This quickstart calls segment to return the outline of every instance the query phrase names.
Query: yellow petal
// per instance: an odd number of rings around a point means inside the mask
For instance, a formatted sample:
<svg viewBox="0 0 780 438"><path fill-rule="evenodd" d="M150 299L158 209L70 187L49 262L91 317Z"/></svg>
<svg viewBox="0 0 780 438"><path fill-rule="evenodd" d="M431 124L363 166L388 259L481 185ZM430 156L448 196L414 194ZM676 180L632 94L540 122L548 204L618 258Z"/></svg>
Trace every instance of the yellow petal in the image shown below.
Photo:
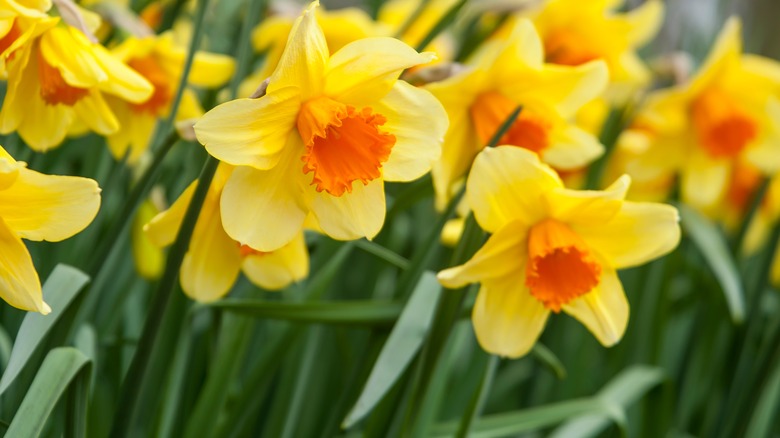
<svg viewBox="0 0 780 438"><path fill-rule="evenodd" d="M251 254L245 257L242 263L242 270L251 282L267 290L277 290L282 289L294 282L304 279L309 274L309 260L308 251L306 247L303 233L299 233L290 243L273 252L259 255Z"/></svg>
<svg viewBox="0 0 780 438"><path fill-rule="evenodd" d="M43 300L40 281L29 253L27 249L18 236L0 219L0 297L12 306L23 310L39 312L43 314L47 314L52 310Z"/></svg>
<svg viewBox="0 0 780 438"><path fill-rule="evenodd" d="M502 146L483 150L476 158L470 175L467 182L466 196L480 226L488 232L495 232L500 228L513 221L520 221L529 226L537 222L546 216L543 199L544 194L563 185L555 171L540 162L538 156L533 152L513 146Z"/></svg>
<svg viewBox="0 0 780 438"><path fill-rule="evenodd" d="M0 191L0 215L8 226L20 237L30 240L61 241L79 232L89 225L96 215L100 205L100 190L95 180L79 177L46 175L25 168L20 170L18 178L10 188Z"/></svg>
<svg viewBox="0 0 780 438"><path fill-rule="evenodd" d="M274 72L271 76L268 88L269 93L288 87L297 87L301 90L303 100L316 96L321 95L324 85L324 74L329 55L327 44L321 28L315 18L314 9L319 6L319 1L314 1L310 5L295 22L288 38L285 49Z"/></svg>
<svg viewBox="0 0 780 438"><path fill-rule="evenodd" d="M440 103L427 91L412 86L399 80L384 98L372 106L376 112L386 117L387 121L380 129L395 136L396 141L392 148L391 155L383 165L384 179L388 181L408 181L416 179L428 172L433 163L441 157L441 143L448 127L447 115Z"/></svg>
<svg viewBox="0 0 780 438"><path fill-rule="evenodd" d="M431 171L436 195L436 209L442 212L453 195L452 191L455 184L468 172L477 153L484 147L479 140L467 108L456 112L449 111L450 125L442 145L441 159L433 163Z"/></svg>
<svg viewBox="0 0 780 438"><path fill-rule="evenodd" d="M441 271L437 276L440 283L446 287L453 289L465 286L472 283L495 279L515 273L522 272L527 256L527 240L528 226L521 222L511 222L494 233L488 240L474 255L471 259L464 264Z"/></svg>
<svg viewBox="0 0 780 438"><path fill-rule="evenodd" d="M604 152L604 148L597 138L591 134L573 125L569 125L554 131L550 146L542 151L542 160L557 169L564 170L572 170L581 168L586 166L602 155Z"/></svg>
<svg viewBox="0 0 780 438"><path fill-rule="evenodd" d="M59 71L66 83L72 86L82 88L90 88L108 80L108 75L94 55L93 44L78 30L69 26L59 26L51 29L41 35L39 50L44 60Z"/></svg>
<svg viewBox="0 0 780 438"><path fill-rule="evenodd" d="M180 278L182 289L189 297L200 302L209 302L220 298L227 294L237 278L240 269L241 261L239 245L227 235L223 229L220 214L219 199L215 197L207 198L202 208L190 242L189 250L185 256L181 267Z"/></svg>
<svg viewBox="0 0 780 438"><path fill-rule="evenodd" d="M689 158L682 171L681 185L683 201L708 214L715 210L725 194L729 183L732 165L728 159L714 160L703 151L698 149L691 152Z"/></svg>
<svg viewBox="0 0 780 438"><path fill-rule="evenodd" d="M386 209L384 189L384 183L381 178L377 178L364 185L359 181L352 182L352 193L346 192L341 196L333 196L326 192L315 192L312 201L311 209L322 230L330 237L340 240L351 240L365 237L370 240L378 234L384 222Z"/></svg>
<svg viewBox="0 0 780 438"><path fill-rule="evenodd" d="M100 92L92 89L88 95L76 102L73 108L77 116L88 126L90 130L102 135L109 135L115 133L120 127L119 123L112 111L106 103Z"/></svg>
<svg viewBox="0 0 780 438"><path fill-rule="evenodd" d="M267 169L275 165L279 158L278 153L283 149L290 138L298 135L293 133L300 105L298 90L294 88L273 90L259 99L238 99L219 105L205 114L194 126L198 141L204 145L209 153L222 161L239 166L250 166L260 169Z"/></svg>
<svg viewBox="0 0 780 438"><path fill-rule="evenodd" d="M553 190L546 195L547 206L550 217L565 223L573 224L578 223L603 223L612 219L621 209L630 184L630 179L627 175L623 175L604 191L588 190L576 190L564 188L558 188Z"/></svg>
<svg viewBox="0 0 780 438"><path fill-rule="evenodd" d="M713 47L697 73L689 82L688 91L691 95L697 95L707 87L720 75L727 69L738 64L742 50L741 31L741 22L738 17L733 16L728 19L720 33Z"/></svg>
<svg viewBox="0 0 780 438"><path fill-rule="evenodd" d="M584 220L570 223L571 228L588 243L589 247L600 255L612 268L621 269L640 265L669 253L678 245L680 239L679 214L673 206L655 203L644 203L624 201L620 210L610 221L594 221L589 223Z"/></svg>
<svg viewBox="0 0 780 438"><path fill-rule="evenodd" d="M652 39L657 33L663 22L664 10L664 6L662 2L658 0L649 0L625 14L625 18L630 25L631 30L627 37L631 45L635 47L644 45Z"/></svg>
<svg viewBox="0 0 780 438"><path fill-rule="evenodd" d="M117 96L132 103L141 103L148 99L152 94L154 90L152 84L141 75L115 57L106 49L99 45L94 45L93 49L95 58L102 67L109 75L109 79L103 82L99 85L100 90Z"/></svg>
<svg viewBox="0 0 780 438"><path fill-rule="evenodd" d="M139 275L148 280L154 280L159 279L163 271L165 263L165 257L163 252L158 246L154 245L148 237L143 231L144 225L158 214L158 210L151 201L147 199L139 205L131 227L131 238L133 258L136 269Z"/></svg>
<svg viewBox="0 0 780 438"><path fill-rule="evenodd" d="M144 231L151 242L160 247L164 247L173 243L177 235L187 209L197 186L197 179L188 186L171 206L169 209L158 214L144 227Z"/></svg>
<svg viewBox="0 0 780 438"><path fill-rule="evenodd" d="M192 67L188 78L188 82L193 85L200 87L212 88L222 86L233 76L235 69L235 62L230 56L200 51L198 51L194 59Z"/></svg>
<svg viewBox="0 0 780 438"><path fill-rule="evenodd" d="M529 352L541 334L550 311L532 296L524 284L524 278L521 271L513 275L500 278L483 284L478 294L472 315L472 320L477 338L483 349L490 353L511 358L518 358Z"/></svg>
<svg viewBox="0 0 780 438"><path fill-rule="evenodd" d="M304 187L304 183L299 156L294 154L283 154L278 165L268 170L259 170L245 166L237 167L229 179L223 191L221 202L221 211L224 228L231 238L256 250L267 252L273 251L287 244L300 232L309 209Z"/></svg>
<svg viewBox="0 0 780 438"><path fill-rule="evenodd" d="M0 145L0 190L3 190L11 186L17 179L19 174L19 170L24 167L24 163L19 163Z"/></svg>
<svg viewBox="0 0 780 438"><path fill-rule="evenodd" d="M333 54L326 67L325 86L325 94L339 101L358 105L371 103L385 96L396 82L399 76L405 69L418 65L427 63L435 59L435 55L431 53L418 53L408 45L396 39L387 37L374 37L361 39L348 44Z"/></svg>
<svg viewBox="0 0 780 438"><path fill-rule="evenodd" d="M603 345L607 347L614 345L621 339L625 331L629 317L629 305L619 279L614 270L603 270L600 284L593 290L563 306L563 310L581 322L599 341Z"/></svg>

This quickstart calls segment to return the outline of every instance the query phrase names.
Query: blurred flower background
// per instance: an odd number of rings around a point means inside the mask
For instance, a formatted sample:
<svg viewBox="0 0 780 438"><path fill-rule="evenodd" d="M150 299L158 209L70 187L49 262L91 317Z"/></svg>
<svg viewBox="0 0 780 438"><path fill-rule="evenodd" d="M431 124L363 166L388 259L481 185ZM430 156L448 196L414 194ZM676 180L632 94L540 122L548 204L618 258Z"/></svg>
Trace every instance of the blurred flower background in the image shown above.
<svg viewBox="0 0 780 438"><path fill-rule="evenodd" d="M343 437L663 436L767 437L780 435L780 39L777 0L319 0L0 0L0 299L0 430L7 436Z"/></svg>

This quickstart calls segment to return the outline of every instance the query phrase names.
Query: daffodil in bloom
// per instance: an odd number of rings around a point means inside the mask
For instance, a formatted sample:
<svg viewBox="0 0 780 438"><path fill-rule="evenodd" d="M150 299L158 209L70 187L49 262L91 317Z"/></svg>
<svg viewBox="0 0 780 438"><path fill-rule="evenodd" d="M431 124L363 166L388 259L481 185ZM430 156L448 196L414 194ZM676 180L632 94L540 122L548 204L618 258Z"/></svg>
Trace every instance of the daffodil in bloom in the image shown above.
<svg viewBox="0 0 780 438"><path fill-rule="evenodd" d="M432 167L438 209L445 206L458 182L468 171L474 158L518 106L523 107L520 116L498 143L518 146L538 153L543 161L560 170L569 170L583 167L603 153L603 147L595 137L574 125L571 120L577 111L585 104L600 95L607 85L608 75L604 61L595 61L576 67L545 64L542 43L530 20L519 20L507 37L489 41L474 57L466 70L447 79L426 86L443 104L449 116L451 127L445 139L441 159Z"/></svg>
<svg viewBox="0 0 780 438"><path fill-rule="evenodd" d="M628 164L627 171L632 175L680 175L682 199L706 214L715 214L727 195L729 184L737 165L744 163L752 165L764 174L773 174L780 169L780 102L776 97L780 91L780 63L764 58L741 53L740 23L735 17L727 22L712 51L697 74L687 83L651 94L636 118L628 140L639 145L635 149L646 149Z"/></svg>
<svg viewBox="0 0 780 438"><path fill-rule="evenodd" d="M20 309L47 314L51 309L43 300L40 280L30 255L22 240L57 242L73 236L89 225L96 215L100 205L100 190L94 180L78 177L46 175L26 168L26 163L16 161L0 146L0 254L0 297L9 304Z"/></svg>
<svg viewBox="0 0 780 438"><path fill-rule="evenodd" d="M630 202L623 200L631 180L625 175L604 191L578 191L565 188L555 171L541 162L533 152L514 147L503 146L484 150L477 157L467 182L466 198L479 225L492 235L481 249L467 263L439 272L438 277L443 286L455 288L478 282L482 285L471 317L479 343L487 352L516 358L527 353L540 335L551 312L565 312L582 322L604 346L611 346L620 340L628 323L629 307L616 270L639 265L668 253L677 246L680 236L677 210L662 204Z"/></svg>
<svg viewBox="0 0 780 438"><path fill-rule="evenodd" d="M384 181L409 181L426 174L440 154L440 143L448 124L445 111L431 94L396 79L404 69L430 61L433 54L419 53L400 41L390 38L367 38L348 44L331 56L314 14L315 1L296 22L278 67L272 75L265 96L255 99L240 99L225 103L208 112L194 126L197 137L211 155L237 167L227 181L220 201L224 229L233 239L262 252L274 251L299 235L307 216L313 227L336 239L345 240L376 236L383 224L385 213Z"/></svg>
<svg viewBox="0 0 780 438"><path fill-rule="evenodd" d="M306 277L309 269L309 258L302 231L295 236L290 243L272 252L262 252L254 250L230 238L223 229L219 203L225 183L233 170L232 166L222 163L218 168L203 205L180 270L180 280L183 291L190 297L198 301L207 302L219 299L229 292L241 270L254 283L266 289L273 290L281 289ZM161 247L173 244L198 183L196 180L185 190L169 209L155 216L144 229L153 243Z"/></svg>
<svg viewBox="0 0 780 438"><path fill-rule="evenodd" d="M140 102L125 101L119 96L107 96L106 101L119 122L119 129L107 137L109 147L116 158L122 158L129 150L128 161L134 163L147 149L158 118L168 117L183 71L186 55L186 49L175 44L172 33L168 32L159 36L150 36L141 38L129 37L111 51L113 55L142 75L153 87L153 92L149 98ZM222 55L199 51L195 55L188 79L188 83L196 87L214 88L224 85L231 77L235 68L232 58ZM201 116L203 111L193 90L186 87L177 114L177 119L191 119Z"/></svg>
<svg viewBox="0 0 780 438"><path fill-rule="evenodd" d="M104 99L104 93L115 95L129 101L139 103L149 98L153 91L152 84L112 55L100 44L90 41L86 35L74 27L61 24L50 28L16 51L8 64L8 85L0 116L0 132L6 134L16 130L30 147L38 151L43 151L59 145L77 120L93 131L103 135L109 135L119 130L119 123Z"/></svg>
<svg viewBox="0 0 780 438"><path fill-rule="evenodd" d="M574 66L581 65L593 60L600 59L605 61L609 69L611 85L610 90L611 100L623 101L639 88L645 86L650 80L651 76L647 68L638 56L636 50L646 44L654 37L661 25L663 16L663 4L658 0L649 0L627 13L615 12L623 5L624 0L546 0L533 18L543 43L546 62Z"/></svg>
<svg viewBox="0 0 780 438"><path fill-rule="evenodd" d="M15 52L29 41L41 34L47 29L56 25L59 19L55 17L49 17L46 12L51 8L51 3L46 1L25 5L12 0L0 0L0 77L5 78L7 74L6 69L6 62L14 56Z"/></svg>

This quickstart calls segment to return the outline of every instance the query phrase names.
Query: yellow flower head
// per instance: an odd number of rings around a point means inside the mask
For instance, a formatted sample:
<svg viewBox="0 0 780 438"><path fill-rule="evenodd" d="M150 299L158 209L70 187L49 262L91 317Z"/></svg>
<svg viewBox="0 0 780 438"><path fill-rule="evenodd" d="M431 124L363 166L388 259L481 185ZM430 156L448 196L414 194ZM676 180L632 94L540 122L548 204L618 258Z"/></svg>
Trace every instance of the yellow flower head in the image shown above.
<svg viewBox="0 0 780 438"><path fill-rule="evenodd" d="M26 168L26 163L16 161L0 146L0 253L0 297L14 307L46 314L52 309L43 301L40 281L29 253L21 239L56 242L70 237L84 229L94 218L100 206L100 190L94 180L78 177L45 175Z"/></svg>
<svg viewBox="0 0 780 438"><path fill-rule="evenodd" d="M583 167L603 153L603 147L595 137L574 125L570 120L583 105L600 95L607 85L608 75L604 61L595 61L576 67L545 64L541 41L532 24L526 20L519 20L506 38L488 42L476 55L466 70L443 81L425 86L445 105L452 126L445 139L441 160L433 166L433 175L437 198L437 207L443 208L450 196L452 189L467 172L475 156L486 144L517 106L522 106L522 113L498 143L518 146L538 153L545 162L560 170L570 170Z"/></svg>
<svg viewBox="0 0 780 438"><path fill-rule="evenodd" d="M729 183L738 163L751 164L764 173L771 174L780 170L780 102L777 98L780 92L780 64L765 58L741 53L740 24L735 17L727 22L712 51L697 74L686 84L651 94L637 117L629 141L633 143L644 143L645 152L637 156L627 169L630 174L667 174L680 173L683 200L705 213L712 214L727 195Z"/></svg>
<svg viewBox="0 0 780 438"><path fill-rule="evenodd" d="M103 93L113 94L129 101L139 103L149 98L153 90L151 84L138 74L114 57L100 44L91 42L81 31L66 25L59 25L48 29L15 52L8 66L8 87L0 116L0 132L7 134L16 130L29 146L38 151L43 151L60 144L76 119L98 134L108 135L118 131L119 123L105 101Z"/></svg>
<svg viewBox="0 0 780 438"><path fill-rule="evenodd" d="M106 99L109 105L121 125L116 132L108 136L108 144L114 156L119 159L130 149L129 162L134 163L146 151L158 117L167 117L181 77L186 57L186 49L175 44L172 33L168 32L159 36L151 36L143 38L129 37L121 44L112 50L112 54L144 77L153 87L153 92L148 99L135 103L111 96ZM231 77L235 68L235 62L228 56L197 51L188 78L188 83L195 86L212 88L224 85ZM198 117L204 113L193 90L186 88L177 113L177 119L189 119Z"/></svg>
<svg viewBox="0 0 780 438"><path fill-rule="evenodd" d="M677 210L668 205L628 202L623 199L631 181L627 176L621 177L605 191L578 191L565 188L554 170L541 163L535 153L515 147L503 146L484 150L477 157L467 183L466 198L480 227L493 234L483 247L466 264L441 271L438 276L444 286L454 288L475 282L482 283L472 316L477 339L486 351L504 356L519 357L528 352L539 336L550 312L564 311L581 321L605 347L615 344L623 335L629 315L628 303L615 270L641 264L670 252L678 244L680 233Z"/></svg>
<svg viewBox="0 0 780 438"><path fill-rule="evenodd" d="M375 236L383 225L385 213L384 181L409 181L426 173L440 154L440 143L447 126L446 112L430 93L396 80L404 69L430 61L434 55L417 52L400 41L390 38L368 38L349 43L330 57L323 33L314 16L315 1L296 22L278 67L270 78L266 96L256 99L240 99L225 103L208 112L195 125L196 136L212 156L237 167L227 181L221 201L222 217L226 232L235 240L261 251L272 251L288 243L298 234L309 214L315 226L334 238L344 240Z"/></svg>
<svg viewBox="0 0 780 438"><path fill-rule="evenodd" d="M215 301L229 292L241 270L255 284L269 290L281 289L306 277L309 269L309 257L301 231L288 244L272 252L259 252L239 243L229 237L223 229L219 201L225 184L234 168L221 162L205 200L180 271L180 280L183 291L192 299L203 302ZM173 244L197 185L196 180L182 194L170 208L154 217L145 228L147 235L154 244L161 247Z"/></svg>
<svg viewBox="0 0 780 438"><path fill-rule="evenodd" d="M658 0L647 1L641 6L627 13L619 13L613 12L623 4L624 0L547 0L534 19L543 43L547 62L564 65L577 66L596 59L604 59L609 69L612 86L610 91L617 100L623 100L639 87L646 85L650 79L649 71L637 55L636 50L645 44L655 35L661 24L663 16L663 4Z"/></svg>

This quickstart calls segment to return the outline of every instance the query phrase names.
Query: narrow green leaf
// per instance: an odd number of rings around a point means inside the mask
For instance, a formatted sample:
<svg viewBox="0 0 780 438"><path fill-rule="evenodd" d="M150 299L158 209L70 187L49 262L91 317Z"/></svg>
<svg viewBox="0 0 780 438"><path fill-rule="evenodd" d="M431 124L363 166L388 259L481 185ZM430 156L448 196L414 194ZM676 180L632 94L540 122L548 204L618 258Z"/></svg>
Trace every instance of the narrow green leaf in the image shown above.
<svg viewBox="0 0 780 438"><path fill-rule="evenodd" d="M203 305L203 307L211 307L228 312L245 314L260 318L285 320L294 322L348 325L381 326L393 324L401 314L402 306L399 302L366 301L299 302L275 302L252 299L227 299Z"/></svg>
<svg viewBox="0 0 780 438"><path fill-rule="evenodd" d="M534 357L552 371L559 380L562 380L566 378L566 371L565 367L557 356L548 348L540 343L536 343L531 352Z"/></svg>
<svg viewBox="0 0 780 438"><path fill-rule="evenodd" d="M736 324L743 323L745 312L745 301L743 288L735 262L730 253L728 245L713 223L689 207L683 204L678 204L682 220L682 225L710 267L715 277L718 281L724 293L732 321Z"/></svg>
<svg viewBox="0 0 780 438"><path fill-rule="evenodd" d="M464 7L468 0L460 0L451 7L440 19L419 43L417 44L416 49L419 52L423 51L436 37L455 21L461 9Z"/></svg>
<svg viewBox="0 0 780 438"><path fill-rule="evenodd" d="M375 256L400 269L405 270L409 268L409 261L398 254L374 242L366 240L359 240L355 242L357 247Z"/></svg>
<svg viewBox="0 0 780 438"><path fill-rule="evenodd" d="M42 342L60 318L65 310L78 293L89 282L89 276L70 266L59 264L52 272L43 286L43 297L52 310L50 314L44 316L37 313L28 313L22 323L10 354L7 367L0 380L0 394L4 393L26 365L36 349Z"/></svg>
<svg viewBox="0 0 780 438"><path fill-rule="evenodd" d="M492 355L485 359L483 374L475 391L466 412L462 415L460 424L457 432L456 437L461 438L465 438L469 436L472 425L474 421L481 413L490 390L496 370L500 361L499 356Z"/></svg>
<svg viewBox="0 0 780 438"><path fill-rule="evenodd" d="M75 400L69 401L69 407L66 422L70 425L65 436L85 436L87 393L91 372L91 363L87 357L79 351L71 347L62 347L51 350L47 355L10 425L6 435L10 437L36 437L40 435L51 413L66 390L70 389L77 396ZM76 386L71 387L71 383Z"/></svg>
<svg viewBox="0 0 780 438"><path fill-rule="evenodd" d="M660 368L645 366L633 366L626 369L613 379L599 392L595 398L602 401L601 405L607 407L607 411L597 415L590 415L570 421L558 428L552 433L550 437L588 437L597 436L608 426L611 420L618 423L625 423L625 409L638 400L654 387L663 382L664 374Z"/></svg>
<svg viewBox="0 0 780 438"><path fill-rule="evenodd" d="M761 437L772 436L771 432L777 421L777 414L780 413L780 365L775 367L769 382L764 387L752 416L745 436L756 437Z"/></svg>
<svg viewBox="0 0 780 438"><path fill-rule="evenodd" d="M426 271L420 279L387 340L356 403L343 422L342 427L349 428L369 413L382 398L402 374L420 348L430 327L439 297L441 289L434 273Z"/></svg>

